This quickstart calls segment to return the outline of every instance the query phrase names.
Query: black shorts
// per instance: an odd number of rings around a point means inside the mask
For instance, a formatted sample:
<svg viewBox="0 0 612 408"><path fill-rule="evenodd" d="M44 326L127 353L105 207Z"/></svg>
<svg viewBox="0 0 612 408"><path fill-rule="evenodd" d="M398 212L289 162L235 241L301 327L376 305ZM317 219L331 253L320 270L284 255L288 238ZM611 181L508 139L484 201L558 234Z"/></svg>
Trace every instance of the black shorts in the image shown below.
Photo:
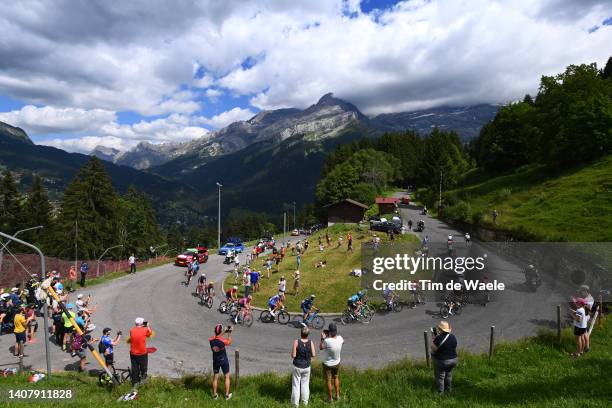
<svg viewBox="0 0 612 408"><path fill-rule="evenodd" d="M19 343L25 343L26 341L26 333L25 331L20 333L15 333L16 342Z"/></svg>
<svg viewBox="0 0 612 408"><path fill-rule="evenodd" d="M586 333L587 329L585 328L574 327L574 333L576 336L580 336Z"/></svg>
<svg viewBox="0 0 612 408"><path fill-rule="evenodd" d="M108 355L104 355L105 360L105 364L108 366L110 366L114 365L114 354L110 354Z"/></svg>
<svg viewBox="0 0 612 408"><path fill-rule="evenodd" d="M68 327L64 326L63 327L63 331L64 333L68 333L69 334L74 332L74 330L73 326Z"/></svg>
<svg viewBox="0 0 612 408"><path fill-rule="evenodd" d="M229 364L229 360L226 358L222 360L214 360L213 363L213 372L214 374L218 374L220 370L222 371L224 375L229 373L230 368Z"/></svg>

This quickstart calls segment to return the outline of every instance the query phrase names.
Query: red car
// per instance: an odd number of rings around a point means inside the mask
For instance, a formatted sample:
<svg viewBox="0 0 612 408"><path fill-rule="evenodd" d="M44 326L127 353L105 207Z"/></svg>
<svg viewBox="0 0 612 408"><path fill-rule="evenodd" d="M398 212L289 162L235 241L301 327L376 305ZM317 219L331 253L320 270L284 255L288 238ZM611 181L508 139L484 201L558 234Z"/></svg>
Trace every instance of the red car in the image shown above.
<svg viewBox="0 0 612 408"><path fill-rule="evenodd" d="M199 246L195 248L190 248L185 251L177 256L175 261L175 265L180 266L186 266L192 261L196 255L198 258L198 263L202 264L207 262L209 254L206 247Z"/></svg>
<svg viewBox="0 0 612 408"><path fill-rule="evenodd" d="M410 197L408 196L403 196L401 199L401 203L405 205L409 205L410 203Z"/></svg>

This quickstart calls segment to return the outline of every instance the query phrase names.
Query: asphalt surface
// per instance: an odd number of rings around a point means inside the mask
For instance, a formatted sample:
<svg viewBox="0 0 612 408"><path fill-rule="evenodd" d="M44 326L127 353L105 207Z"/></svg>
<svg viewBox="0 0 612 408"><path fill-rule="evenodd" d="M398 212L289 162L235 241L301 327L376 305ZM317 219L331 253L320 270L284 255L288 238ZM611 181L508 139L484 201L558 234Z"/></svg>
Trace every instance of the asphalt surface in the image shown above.
<svg viewBox="0 0 612 408"><path fill-rule="evenodd" d="M94 336L100 338L103 327L108 327L128 333L136 317L143 316L157 334L148 344L159 350L148 358L150 374L174 377L187 373L198 373L211 370L212 366L210 349L207 341L217 323L229 324L227 315L220 314L217 309L220 298L220 283L230 272L230 267L222 264L223 256L211 255L209 261L200 268L216 283L217 298L212 309L202 306L192 294L195 290L195 280L189 288L184 285L184 268L168 265L157 267L76 292L92 295L93 303L97 308L93 320L97 327ZM461 348L484 353L488 349L490 326L494 325L498 341L511 340L534 334L538 328L554 326L556 319L555 305L567 299L568 293L546 278L536 294L528 292L523 288L522 266L491 255L490 260L496 263L495 273L488 278L505 282L507 290L493 294L493 301L486 306L468 305L460 316L453 316L449 319ZM428 302L414 309L405 309L399 314L375 315L370 324L339 325L339 333L345 340L342 356L343 364L361 368L377 367L402 358L424 358L423 332L437 324L439 307L433 299L428 298ZM249 374L269 371L286 372L291 368L290 347L299 332L290 325L266 324L256 321L251 328L236 327L233 337L233 345L229 347L232 366L235 349L240 349L240 373ZM432 218L422 216L415 210L400 208L404 221L424 218L426 223L425 233L434 242L445 243L448 235L453 233L458 251L468 250L462 238L463 234ZM39 333L39 342L26 347L25 364L35 369L45 368L44 347ZM51 353L54 370L74 369L79 362L52 344ZM16 365L16 360L8 350L14 343L14 335L0 336L0 368ZM129 363L129 346L123 342L115 348L116 367L127 367ZM475 242L469 251L487 253L487 248ZM98 369L93 357L88 357L89 369ZM312 339L318 339L320 332L312 331ZM334 318L326 316L326 324ZM263 285L270 284L264 279Z"/></svg>

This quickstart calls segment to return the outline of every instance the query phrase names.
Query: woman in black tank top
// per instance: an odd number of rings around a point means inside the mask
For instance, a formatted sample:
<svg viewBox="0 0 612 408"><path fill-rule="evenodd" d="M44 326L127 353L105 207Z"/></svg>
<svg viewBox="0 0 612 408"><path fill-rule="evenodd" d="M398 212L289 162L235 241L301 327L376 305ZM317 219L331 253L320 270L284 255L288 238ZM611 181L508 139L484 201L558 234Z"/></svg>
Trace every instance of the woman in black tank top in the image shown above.
<svg viewBox="0 0 612 408"><path fill-rule="evenodd" d="M313 342L308 339L309 333L308 327L304 326L301 331L301 338L294 340L291 355L293 359L292 376L292 390L291 401L293 405L298 406L300 399L307 405L309 397L309 384L312 358L315 357L315 348Z"/></svg>

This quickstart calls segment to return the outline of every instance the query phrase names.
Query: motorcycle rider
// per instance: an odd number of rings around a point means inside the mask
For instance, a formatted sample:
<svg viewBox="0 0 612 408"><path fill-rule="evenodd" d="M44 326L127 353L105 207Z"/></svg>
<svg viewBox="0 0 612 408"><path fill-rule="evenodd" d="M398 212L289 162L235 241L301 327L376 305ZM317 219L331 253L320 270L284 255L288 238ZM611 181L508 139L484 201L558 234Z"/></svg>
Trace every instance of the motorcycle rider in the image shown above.
<svg viewBox="0 0 612 408"><path fill-rule="evenodd" d="M524 271L526 284L530 284L534 283L538 286L541 281L541 279L538 271L533 264L529 264L525 270Z"/></svg>

